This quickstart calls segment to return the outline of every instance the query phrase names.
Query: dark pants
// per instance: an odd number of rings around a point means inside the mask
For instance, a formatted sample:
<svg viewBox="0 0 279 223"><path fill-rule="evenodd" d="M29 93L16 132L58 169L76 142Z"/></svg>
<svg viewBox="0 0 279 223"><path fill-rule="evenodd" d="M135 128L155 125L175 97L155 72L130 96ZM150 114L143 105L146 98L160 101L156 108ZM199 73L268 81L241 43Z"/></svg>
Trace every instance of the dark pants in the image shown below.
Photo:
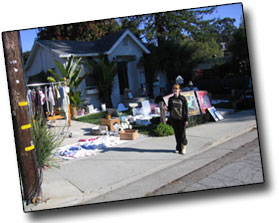
<svg viewBox="0 0 279 223"><path fill-rule="evenodd" d="M177 143L176 148L180 153L181 151L182 143L183 145L187 145L186 130L185 123L183 121L179 120L172 119L171 122L172 126L174 130L176 142Z"/></svg>

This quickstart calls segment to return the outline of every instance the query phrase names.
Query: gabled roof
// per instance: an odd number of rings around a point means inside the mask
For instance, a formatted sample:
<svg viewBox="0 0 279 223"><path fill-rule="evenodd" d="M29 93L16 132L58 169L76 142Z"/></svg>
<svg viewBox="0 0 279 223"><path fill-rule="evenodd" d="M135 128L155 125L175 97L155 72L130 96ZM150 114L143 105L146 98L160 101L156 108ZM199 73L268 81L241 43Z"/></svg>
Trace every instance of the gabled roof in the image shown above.
<svg viewBox="0 0 279 223"><path fill-rule="evenodd" d="M105 36L101 39L96 41L74 41L44 40L37 40L32 48L30 57L29 57L25 67L26 68L29 66L35 55L35 53L39 46L43 47L48 49L62 58L70 57L72 55L78 57L93 56L97 56L101 53L106 54L111 54L113 50L117 47L124 38L128 35L134 40L145 53L151 53L144 45L130 30L126 29L127 30L120 31L110 35Z"/></svg>

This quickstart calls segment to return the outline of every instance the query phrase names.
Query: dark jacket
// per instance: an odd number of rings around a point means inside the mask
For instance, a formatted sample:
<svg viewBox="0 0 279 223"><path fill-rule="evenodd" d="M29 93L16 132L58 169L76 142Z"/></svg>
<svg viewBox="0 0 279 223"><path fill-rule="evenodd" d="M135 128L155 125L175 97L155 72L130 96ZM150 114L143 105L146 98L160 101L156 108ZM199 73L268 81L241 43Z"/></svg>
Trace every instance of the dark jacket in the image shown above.
<svg viewBox="0 0 279 223"><path fill-rule="evenodd" d="M182 112L183 120L181 120L185 122L188 121L188 108L187 101L185 97L181 95L178 96L178 97L182 102ZM173 96L169 98L168 103L168 111L171 111L173 102L173 98L175 97L173 94Z"/></svg>

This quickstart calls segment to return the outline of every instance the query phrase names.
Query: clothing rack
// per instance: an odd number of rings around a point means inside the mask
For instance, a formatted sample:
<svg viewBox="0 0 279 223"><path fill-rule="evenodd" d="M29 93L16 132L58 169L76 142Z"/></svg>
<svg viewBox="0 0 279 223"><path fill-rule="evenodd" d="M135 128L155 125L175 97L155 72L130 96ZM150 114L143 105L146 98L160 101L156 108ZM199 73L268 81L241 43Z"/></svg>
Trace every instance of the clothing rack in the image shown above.
<svg viewBox="0 0 279 223"><path fill-rule="evenodd" d="M64 78L64 81L56 82L41 83L29 84L25 86L30 87L36 87L49 85L60 84L65 84L63 85L67 86L66 78ZM48 116L47 119L49 120L53 120L55 124L56 120L60 119L64 119L65 117L59 114L60 115L56 115L55 112L53 116ZM71 118L70 103L68 106L68 125L71 126Z"/></svg>
<svg viewBox="0 0 279 223"><path fill-rule="evenodd" d="M59 82L52 82L48 83L50 82L46 83L38 83L25 85L28 87L33 87L42 86L56 84L61 84L61 83L65 84L65 82L63 81Z"/></svg>

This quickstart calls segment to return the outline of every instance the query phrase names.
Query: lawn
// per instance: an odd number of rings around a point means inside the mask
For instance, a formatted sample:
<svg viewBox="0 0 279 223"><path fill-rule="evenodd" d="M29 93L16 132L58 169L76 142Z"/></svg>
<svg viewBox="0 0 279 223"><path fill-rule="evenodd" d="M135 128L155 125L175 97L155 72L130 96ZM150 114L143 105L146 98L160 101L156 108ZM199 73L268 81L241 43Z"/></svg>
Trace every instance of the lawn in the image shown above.
<svg viewBox="0 0 279 223"><path fill-rule="evenodd" d="M107 113L105 112L97 112L99 113L92 114L78 118L75 120L78 121L94 124L99 125L101 124L101 118L105 118Z"/></svg>
<svg viewBox="0 0 279 223"><path fill-rule="evenodd" d="M160 122L160 118L153 118L150 125L139 125L133 124L133 129L137 129L141 134L152 136L156 136L155 131L155 130ZM100 112L98 113L97 113L78 118L75 120L78 121L85 122L94 124L99 125L101 124L101 118L105 118L107 113L108 112ZM210 121L210 115L208 114L200 114L202 115L193 116L189 117L189 123L188 128L191 127L205 123ZM121 115L129 115L126 113L121 113Z"/></svg>

